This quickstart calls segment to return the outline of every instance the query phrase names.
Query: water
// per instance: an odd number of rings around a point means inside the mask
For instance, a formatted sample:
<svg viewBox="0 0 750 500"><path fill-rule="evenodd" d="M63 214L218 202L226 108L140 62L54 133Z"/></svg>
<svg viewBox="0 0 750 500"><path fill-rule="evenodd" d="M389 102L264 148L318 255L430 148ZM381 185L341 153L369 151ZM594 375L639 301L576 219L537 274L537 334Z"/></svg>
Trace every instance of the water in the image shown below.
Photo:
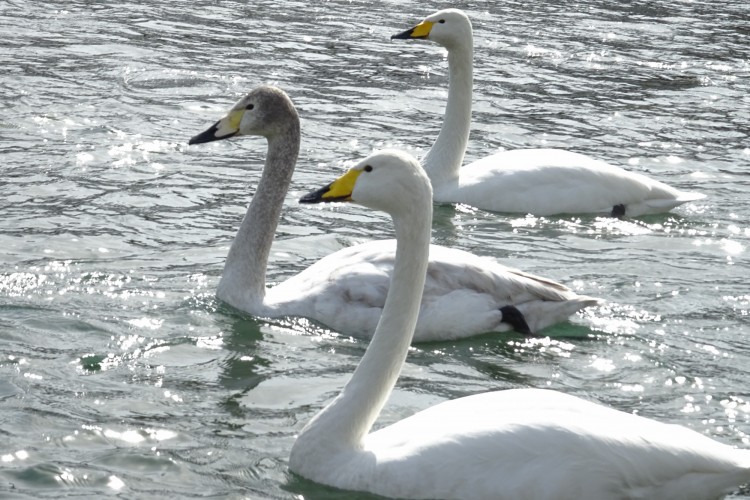
<svg viewBox="0 0 750 500"><path fill-rule="evenodd" d="M397 146L422 155L437 134L447 93L445 54L437 45L388 40L443 5L436 2L218 2L155 1L148 4L106 1L3 2L0 6L2 41L0 83L2 174L0 187L0 498L103 497L352 498L289 475L286 459L297 430L338 391L366 348L365 341L340 336L303 320L260 321L231 311L213 298L226 252L259 176L266 144L251 138L187 147L187 139L212 124L245 92L259 83L276 83L290 94L302 115L303 147L270 263L269 280L280 281L332 251L366 239L391 237L387 217L355 207L300 208L295 199L342 172L342 161L361 158L376 147ZM682 424L733 446L750 447L750 299L748 251L750 244L750 153L746 3L656 2L583 2L458 2L473 19L476 39L474 122L467 161L504 148L548 146L575 149L642 172L681 188L703 192L709 197L665 215L625 221L590 217L532 217L496 215L466 207L440 207L436 214L434 239L554 278L609 303L548 331L552 338L528 340L488 335L461 342L415 346L380 423L388 423L440 401L478 392L522 386L551 387L664 421Z"/></svg>

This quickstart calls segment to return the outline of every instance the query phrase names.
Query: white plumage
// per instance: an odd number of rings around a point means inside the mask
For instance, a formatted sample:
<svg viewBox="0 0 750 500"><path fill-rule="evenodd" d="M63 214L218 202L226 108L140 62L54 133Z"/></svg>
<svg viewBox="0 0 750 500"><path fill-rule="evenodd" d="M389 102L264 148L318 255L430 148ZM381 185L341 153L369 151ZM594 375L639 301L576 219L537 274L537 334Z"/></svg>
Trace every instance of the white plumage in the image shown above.
<svg viewBox="0 0 750 500"><path fill-rule="evenodd" d="M206 131L191 139L191 145L239 135L259 135L268 138L268 154L259 185L230 250L217 292L218 297L232 306L257 316L272 317L295 316L313 319L339 332L367 338L372 335L383 308L394 264L394 241L373 241L341 250L324 258L286 281L267 289L265 285L265 274L272 241L297 158L300 140L298 116L291 101L282 91L269 87L259 87L238 102L226 116ZM532 333L565 319L580 309L597 303L596 299L579 295L562 285L549 280L507 268L488 258L481 258L466 252L433 245L430 251L428 276L415 341L454 339L494 331L505 331L516 325L501 309L511 306L521 313Z"/></svg>
<svg viewBox="0 0 750 500"><path fill-rule="evenodd" d="M530 213L539 216L567 213L599 213L633 216L665 212L686 202L705 198L702 194L680 191L666 184L577 153L556 149L526 149L503 151L481 159L461 168L468 141L471 117L473 74L473 31L468 17L459 9L447 9L435 13L413 28L391 38L415 38L432 40L448 50L450 85L444 123L433 146L421 161L433 185L434 201L444 203L463 203L491 211L515 213Z"/></svg>
<svg viewBox="0 0 750 500"><path fill-rule="evenodd" d="M398 152L385 152L367 157L348 173L356 177L350 200L389 212L393 217L398 248L390 290L375 334L357 369L340 394L305 426L292 447L289 469L313 481L344 489L370 492L393 498L546 500L601 500L618 499L705 500L718 498L750 479L750 451L734 449L691 430L628 414L552 390L518 389L486 393L444 402L370 434L371 429L393 388L408 351L418 312L429 244L429 183L415 159ZM386 178L408 186L410 209L397 202L392 191L381 187ZM327 201L326 193L338 189L339 181L304 198L308 201ZM370 173L364 173L367 165L374 167Z"/></svg>
<svg viewBox="0 0 750 500"><path fill-rule="evenodd" d="M476 256L464 251L431 244L426 282L414 341L457 339L485 332L500 332L510 330L511 326L504 322L500 307L513 303L523 315L533 333L563 320L580 309L597 303L596 299L577 295L558 283L503 266L491 259ZM295 311L294 315L312 318L325 318L324 323L334 330L364 337L371 336L380 317L392 274L396 240L381 240L355 245L325 257L297 275L268 290L264 304L271 315L278 315L276 311Z"/></svg>

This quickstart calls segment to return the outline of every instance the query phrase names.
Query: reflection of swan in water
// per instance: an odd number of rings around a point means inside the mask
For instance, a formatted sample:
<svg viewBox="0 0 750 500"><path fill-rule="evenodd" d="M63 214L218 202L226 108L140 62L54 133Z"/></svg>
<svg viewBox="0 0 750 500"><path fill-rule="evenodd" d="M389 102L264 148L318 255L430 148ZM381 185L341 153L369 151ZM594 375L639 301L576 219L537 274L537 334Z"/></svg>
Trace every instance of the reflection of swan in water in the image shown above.
<svg viewBox="0 0 750 500"><path fill-rule="evenodd" d="M191 145L239 135L261 135L268 139L268 153L260 182L228 255L217 293L218 297L233 306L254 315L267 317L298 316L316 320L341 333L366 337L371 336L382 311L393 268L395 245L394 240L370 242L343 249L322 259L297 275L271 288L264 286L268 257L285 196L294 170L300 143L299 119L292 103L283 91L270 87L259 87L238 102L226 116L209 129L190 140ZM464 337L486 332L515 329L523 333L531 333L563 320L580 309L596 303L595 299L578 295L560 284L504 267L494 261L454 249L432 246L422 309L415 337L416 341L439 340Z"/></svg>
<svg viewBox="0 0 750 500"><path fill-rule="evenodd" d="M538 216L568 213L607 213L617 216L635 216L665 212L686 202L704 198L702 194L683 192L640 174L630 172L578 153L556 149L524 149L503 151L461 167L468 141L471 117L473 38L471 23L462 10L448 9L433 14L413 28L391 37L405 39L428 39L445 47L448 52L450 83L444 123L434 144L422 161L433 185L435 202L462 203L497 212L530 213Z"/></svg>
<svg viewBox="0 0 750 500"><path fill-rule="evenodd" d="M377 329L354 374L338 396L305 426L291 449L289 468L305 478L335 487L400 498L501 499L607 499L620 498L681 499L713 499L750 479L750 451L733 449L689 429L625 413L555 391L535 389L520 389L491 392L444 402L374 432L369 432L392 390L407 355L418 314L430 246L431 201L429 181L415 159L401 152L385 152L367 157L333 183L302 198L307 202L350 200L392 214L397 242L393 278Z"/></svg>
<svg viewBox="0 0 750 500"><path fill-rule="evenodd" d="M222 358L219 382L223 388L244 393L249 392L263 382L270 376L269 361L257 344L264 338L262 327L265 323L243 316L234 315L232 316L216 316L219 323L216 327L225 333L222 337L222 348L230 354ZM233 394L230 398L236 398L237 394ZM252 356L247 355L252 352Z"/></svg>

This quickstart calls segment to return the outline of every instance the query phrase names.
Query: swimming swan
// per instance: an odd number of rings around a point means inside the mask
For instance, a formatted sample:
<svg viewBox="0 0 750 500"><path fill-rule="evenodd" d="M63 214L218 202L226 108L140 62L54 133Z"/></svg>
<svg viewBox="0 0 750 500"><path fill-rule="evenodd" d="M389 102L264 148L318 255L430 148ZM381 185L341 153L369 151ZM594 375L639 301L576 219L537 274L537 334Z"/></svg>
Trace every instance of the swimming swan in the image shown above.
<svg viewBox="0 0 750 500"><path fill-rule="evenodd" d="M472 80L473 36L471 22L461 10L447 9L433 14L413 28L390 37L394 39L428 39L441 45L448 50L449 91L444 123L435 142L422 161L433 186L435 202L444 203L463 203L491 211L529 213L539 216L567 213L606 213L615 216L636 216L665 212L683 203L704 198L702 194L683 192L640 174L634 173L578 153L556 149L523 149L503 151L481 159L461 168L469 136L472 100Z"/></svg>
<svg viewBox="0 0 750 500"><path fill-rule="evenodd" d="M556 391L540 389L515 389L485 393L444 402L371 433L371 428L393 388L406 357L417 320L429 249L431 216L430 183L416 160L403 153L390 151L369 156L331 184L302 198L301 202L351 201L390 213L394 223L397 245L393 276L380 321L363 358L340 394L302 429L292 447L289 462L290 470L313 481L347 490L365 491L388 497L405 498L576 500L631 499L713 499L750 480L750 451L734 449L686 428L667 424L623 412Z"/></svg>
<svg viewBox="0 0 750 500"><path fill-rule="evenodd" d="M220 299L236 308L257 316L268 317L297 316L316 320L338 332L368 338L372 335L382 311L393 267L395 244L393 240L375 241L349 247L327 256L300 273L268 289L265 280L268 258L285 197L294 171L300 144L299 118L292 102L282 90L266 86L255 89L237 103L226 116L204 132L190 139L190 145L243 135L264 136L268 142L267 158L257 189L229 251L217 292ZM572 313L598 302L590 297L580 296L561 284L505 267L494 261L455 249L432 246L430 252L429 273L415 341L456 339L486 332L516 330L522 333L534 333L549 325L566 320Z"/></svg>

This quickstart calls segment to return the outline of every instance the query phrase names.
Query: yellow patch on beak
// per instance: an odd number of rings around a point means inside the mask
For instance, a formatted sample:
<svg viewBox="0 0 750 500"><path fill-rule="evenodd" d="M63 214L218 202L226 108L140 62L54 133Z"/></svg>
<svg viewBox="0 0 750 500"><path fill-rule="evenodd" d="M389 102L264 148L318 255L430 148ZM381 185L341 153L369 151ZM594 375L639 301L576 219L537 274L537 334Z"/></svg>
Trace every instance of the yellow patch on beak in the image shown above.
<svg viewBox="0 0 750 500"><path fill-rule="evenodd" d="M330 184L326 193L322 195L322 198L327 200L331 199L341 201L350 201L353 190L357 179L363 170L351 169Z"/></svg>
<svg viewBox="0 0 750 500"><path fill-rule="evenodd" d="M411 34L411 38L426 38L429 34L434 23L430 21L423 21L423 22L414 27Z"/></svg>
<svg viewBox="0 0 750 500"><path fill-rule="evenodd" d="M215 133L217 137L231 136L238 133L240 125L245 109L239 109L228 112L228 114L217 123L217 129Z"/></svg>

